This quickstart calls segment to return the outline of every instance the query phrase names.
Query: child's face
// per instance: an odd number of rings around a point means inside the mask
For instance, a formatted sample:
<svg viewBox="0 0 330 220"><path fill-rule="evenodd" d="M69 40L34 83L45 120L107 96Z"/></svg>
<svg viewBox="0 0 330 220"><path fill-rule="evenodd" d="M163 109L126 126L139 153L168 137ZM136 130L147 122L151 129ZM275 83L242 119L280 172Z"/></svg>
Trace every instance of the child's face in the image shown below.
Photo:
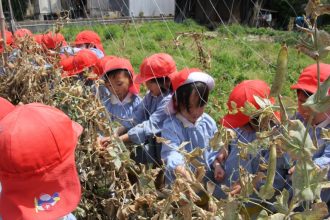
<svg viewBox="0 0 330 220"><path fill-rule="evenodd" d="M162 91L161 90L160 86L157 84L158 83L151 80L150 80L146 82L146 86L153 96L157 96L156 97L160 95Z"/></svg>
<svg viewBox="0 0 330 220"><path fill-rule="evenodd" d="M311 111L307 108L302 105L306 102L306 101L308 98L310 94L306 93L302 90L297 90L297 94L298 108L298 112L302 115L305 120L308 120L308 118L311 113Z"/></svg>
<svg viewBox="0 0 330 220"><path fill-rule="evenodd" d="M201 105L199 95L194 89L190 97L189 98L189 106L187 110L185 107L179 108L181 109L180 113L189 121L192 123L195 123L198 119L204 112L205 108L206 105L200 106Z"/></svg>
<svg viewBox="0 0 330 220"><path fill-rule="evenodd" d="M312 111L308 108L303 106L303 105L311 94L307 93L302 90L297 90L298 108L298 112L301 114L305 121L307 121L310 115L312 115ZM319 113L315 114L312 124L317 124L323 121L327 118L327 114L330 112L326 113Z"/></svg>
<svg viewBox="0 0 330 220"><path fill-rule="evenodd" d="M123 71L112 77L110 75L106 81L105 79L105 86L109 89L111 93L117 96L120 101L122 101L127 95L129 91L129 88L131 84L131 82L130 80L125 73Z"/></svg>
<svg viewBox="0 0 330 220"><path fill-rule="evenodd" d="M75 45L77 48L86 49L92 48L91 44L86 43L84 44L77 44Z"/></svg>

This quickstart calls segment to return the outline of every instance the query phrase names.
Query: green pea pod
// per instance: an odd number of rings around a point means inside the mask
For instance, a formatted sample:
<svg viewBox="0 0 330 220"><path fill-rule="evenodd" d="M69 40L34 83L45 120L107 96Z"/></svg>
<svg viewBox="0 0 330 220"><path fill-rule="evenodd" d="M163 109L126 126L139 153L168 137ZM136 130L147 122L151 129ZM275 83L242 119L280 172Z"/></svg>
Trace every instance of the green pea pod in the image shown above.
<svg viewBox="0 0 330 220"><path fill-rule="evenodd" d="M260 197L263 199L271 199L273 196L275 192L273 185L274 180L276 171L276 146L275 144L271 144L270 149L269 163L267 171L267 176L265 185L261 186L259 193Z"/></svg>
<svg viewBox="0 0 330 220"><path fill-rule="evenodd" d="M287 66L288 58L288 50L286 44L283 44L279 53L277 61L277 68L276 73L273 80L273 84L272 84L270 96L275 97L279 95L283 87L287 73L288 65Z"/></svg>

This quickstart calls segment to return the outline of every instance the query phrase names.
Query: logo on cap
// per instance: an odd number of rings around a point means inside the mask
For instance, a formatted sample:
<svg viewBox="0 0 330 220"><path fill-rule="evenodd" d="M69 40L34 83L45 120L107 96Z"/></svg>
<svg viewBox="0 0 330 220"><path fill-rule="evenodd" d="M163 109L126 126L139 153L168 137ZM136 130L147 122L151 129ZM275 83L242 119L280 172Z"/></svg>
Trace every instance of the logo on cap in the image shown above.
<svg viewBox="0 0 330 220"><path fill-rule="evenodd" d="M52 196L48 194L44 194L40 195L39 199L35 198L35 202L36 212L38 213L40 211L48 211L52 210L52 209L57 203L60 199L59 193L54 193Z"/></svg>

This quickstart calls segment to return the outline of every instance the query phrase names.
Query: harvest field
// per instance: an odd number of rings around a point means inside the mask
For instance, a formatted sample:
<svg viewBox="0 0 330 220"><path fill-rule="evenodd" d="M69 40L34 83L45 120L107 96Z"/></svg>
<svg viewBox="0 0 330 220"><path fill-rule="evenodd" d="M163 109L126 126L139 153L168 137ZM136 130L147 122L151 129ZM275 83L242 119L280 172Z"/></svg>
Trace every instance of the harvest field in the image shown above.
<svg viewBox="0 0 330 220"><path fill-rule="evenodd" d="M154 181L161 168L154 169L137 164L129 157L136 147L125 145L114 135L115 126L108 121L109 114L90 88L85 88L82 82L66 78L62 79L58 56L48 56L45 52L32 38L18 39L15 46L21 50L17 60L5 62L6 73L0 75L0 95L16 105L34 102L40 102L59 108L85 128L76 151L76 161L82 187L82 198L78 208L74 213L77 219L226 219L275 219L323 219L327 214L327 205L320 201L320 187L329 187L329 183L326 179L327 170L320 170L313 164L312 155L315 150L312 139L301 122L297 120L289 120L297 108L295 92L290 90L290 86L296 81L303 68L317 62L330 63L330 57L326 55L330 50L330 35L326 32L319 32L316 38L305 38L312 36L314 32L309 35L302 31L289 32L263 28L253 28L236 25L221 25L215 31L210 31L191 20L187 20L181 24L163 20L163 22L134 23L91 26L58 26L55 30L62 33L68 42L72 42L80 31L88 29L97 32L101 37L106 54L129 58L137 74L143 59L155 53L164 52L172 55L179 69L186 67L198 67L214 77L216 85L210 96L206 111L218 122L228 111L226 104L229 94L235 85L246 79L260 79L277 88L284 87L273 91L278 102L273 106L267 100L255 98L262 108L258 111L247 104L242 111L251 116L257 112L264 128L253 143L240 145L240 158L256 152L260 146L270 150L270 163L264 164L265 175L251 175L245 169L240 170L241 193L223 200L217 200L211 196L215 187L213 182L202 183L206 169L200 166L193 175L193 182L178 176L171 188L157 190ZM274 193L272 185L275 173L276 157L280 157L283 152L287 152L291 158L296 158L296 170L292 177L292 189ZM329 80L321 86L319 95L307 103L313 112L329 112ZM235 137L219 125L219 130L210 144L216 151L227 145ZM186 161L193 164L202 154L200 148L190 152L184 152ZM100 133L112 138L107 148L99 147L98 140ZM278 122L276 131L269 125L274 116L274 109L281 112L281 122ZM301 45L302 38L310 44L308 49L298 52L297 45ZM264 177L266 184L257 191L255 183ZM322 58L310 58L314 53L307 55L308 51L318 51ZM324 129L323 134L324 140L329 142L329 130ZM130 178L133 174L138 182L131 185ZM94 82L97 88L103 82L98 80ZM51 64L52 68L44 69L45 64ZM142 87L142 97L147 88ZM317 49L314 43L314 39L318 40ZM329 13L329 7L321 12ZM10 47L8 53L15 51ZM316 16L312 11L310 16ZM35 68L36 63L40 68ZM282 150L276 151L276 147Z"/></svg>

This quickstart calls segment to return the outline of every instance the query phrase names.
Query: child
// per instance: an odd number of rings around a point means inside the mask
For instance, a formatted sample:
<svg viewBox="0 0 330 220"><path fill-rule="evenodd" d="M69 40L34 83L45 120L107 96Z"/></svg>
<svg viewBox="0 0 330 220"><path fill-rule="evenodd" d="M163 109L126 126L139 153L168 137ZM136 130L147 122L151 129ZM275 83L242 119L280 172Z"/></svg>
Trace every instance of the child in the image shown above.
<svg viewBox="0 0 330 220"><path fill-rule="evenodd" d="M128 127L128 133L120 136L120 139L124 142L132 142L136 144L143 144L142 148L138 148L135 158L136 162L146 164L151 163L155 165L161 164L160 153L160 144L156 143L155 136L160 136L163 127L163 123L166 117L166 107L171 98L171 83L169 77L168 77L171 73L176 72L176 63L170 55L163 53L158 53L144 59L140 67L140 74L136 77L135 82L139 84L146 82L145 83L149 91L145 96L142 101L134 112L133 117L133 126Z"/></svg>
<svg viewBox="0 0 330 220"><path fill-rule="evenodd" d="M124 128L117 130L117 135L119 136L127 132L127 129L133 126L132 123L133 112L140 103L142 99L138 96L139 90L139 85L134 84L133 81L135 79L134 70L129 60L123 58L115 57L111 57L104 65L102 69L104 74L102 78L105 83L105 90L101 96L101 100L110 114L111 118L111 121L116 121L120 123Z"/></svg>
<svg viewBox="0 0 330 220"><path fill-rule="evenodd" d="M172 115L164 121L163 129L161 133L162 137L169 141L169 143L163 143L161 153L161 157L164 161L166 165L166 179L169 183L173 181L175 177L173 174L177 173L190 180L190 176L186 169L186 166L183 154L178 151L178 147L184 142L188 141L189 143L183 147L185 151L190 152L196 148L200 148L204 149L203 157L207 159L200 161L206 166L206 170L210 169L210 164L207 158L211 158L211 155L215 156L215 152L212 151L209 146L209 141L217 130L216 123L208 114L204 113L204 110L208 100L209 93L214 87L214 82L213 78L197 69L188 69L186 68L170 76L174 92L171 102L169 104L169 110Z"/></svg>
<svg viewBox="0 0 330 220"><path fill-rule="evenodd" d="M47 34L43 34L41 38L41 45L47 49L51 50L55 50L60 48L63 47L67 46L67 42L66 42L64 37L61 33L57 33L49 32Z"/></svg>
<svg viewBox="0 0 330 220"><path fill-rule="evenodd" d="M78 76L79 79L84 81L86 86L91 86L93 83L93 79L97 79L97 75L93 72L93 68L97 65L98 59L96 55L91 51L87 49L83 49L73 56L69 56L61 55L63 56L60 64L62 65L64 72L61 77L74 76Z"/></svg>
<svg viewBox="0 0 330 220"><path fill-rule="evenodd" d="M309 109L303 106L308 97L315 93L317 90L317 65L313 64L305 68L302 72L299 78L297 83L291 86L291 89L297 90L298 111L297 118L301 120L306 126L309 118L312 113ZM317 166L322 169L330 167L330 144L329 140L325 140L321 138L321 128L330 129L330 111L328 112L315 114L312 123L312 128L308 131L313 138L313 129L315 129L316 136L318 145L318 150L314 154L312 159ZM321 63L320 66L320 81L322 82L330 77L330 65ZM321 197L323 201L327 202L329 209L330 207L330 190L322 190ZM289 170L289 174L292 174L294 171L294 166ZM330 173L328 173L328 180L330 180Z"/></svg>
<svg viewBox="0 0 330 220"><path fill-rule="evenodd" d="M0 152L0 219L4 220L21 219L28 220L61 219L68 219L72 220L77 219L70 213L77 208L81 195L81 187L75 163L75 149L78 142L78 138L82 131L82 127L73 121L61 111L53 107L37 103L33 103L25 105L18 106L4 118L0 122Z"/></svg>
<svg viewBox="0 0 330 220"><path fill-rule="evenodd" d="M17 29L14 34L15 37L18 38L22 38L26 36L28 36L32 37L33 35L31 31L27 29L23 28L19 29Z"/></svg>
<svg viewBox="0 0 330 220"><path fill-rule="evenodd" d="M6 30L5 29L6 42L6 46L11 46L14 42L13 36L11 32ZM0 53L3 53L4 50L3 45L1 42L0 47ZM2 40L2 37L1 38Z"/></svg>
<svg viewBox="0 0 330 220"><path fill-rule="evenodd" d="M0 120L6 116L7 114L15 109L15 106L12 104L7 100L1 97L0 98Z"/></svg>
<svg viewBox="0 0 330 220"><path fill-rule="evenodd" d="M228 148L228 154L226 154L224 150L221 150L217 158L213 161L214 175L214 179L221 184L231 188L231 195L239 194L241 187L238 183L239 177L239 167L241 166L250 173L255 174L258 170L260 161L264 156L264 161L267 161L269 155L267 150L262 151L258 151L258 155L254 156L249 154L246 160L239 158L239 149L237 146L237 142L250 143L256 139L256 132L260 132L259 122L257 118L251 118L240 111L239 108L243 107L247 101L260 110L260 106L255 101L254 96L270 99L271 102L275 102L273 98L269 97L270 93L270 88L264 81L258 80L246 80L235 86L230 95L227 104L228 108L232 111L232 102L236 103L238 112L234 114L227 113L219 122L226 128L233 129L236 133L237 139L231 142ZM286 186L285 178L289 165L288 161L286 157L280 157L277 161L277 170L273 186L276 190L281 190ZM226 194L219 188L216 188L215 197L220 198L227 198Z"/></svg>
<svg viewBox="0 0 330 220"><path fill-rule="evenodd" d="M101 41L101 39L98 34L92 31L88 30L84 30L77 35L75 40L73 44L77 47L72 49L76 52L80 50L78 49L88 49L95 53L96 54L98 58L103 58L105 54L104 51Z"/></svg>

